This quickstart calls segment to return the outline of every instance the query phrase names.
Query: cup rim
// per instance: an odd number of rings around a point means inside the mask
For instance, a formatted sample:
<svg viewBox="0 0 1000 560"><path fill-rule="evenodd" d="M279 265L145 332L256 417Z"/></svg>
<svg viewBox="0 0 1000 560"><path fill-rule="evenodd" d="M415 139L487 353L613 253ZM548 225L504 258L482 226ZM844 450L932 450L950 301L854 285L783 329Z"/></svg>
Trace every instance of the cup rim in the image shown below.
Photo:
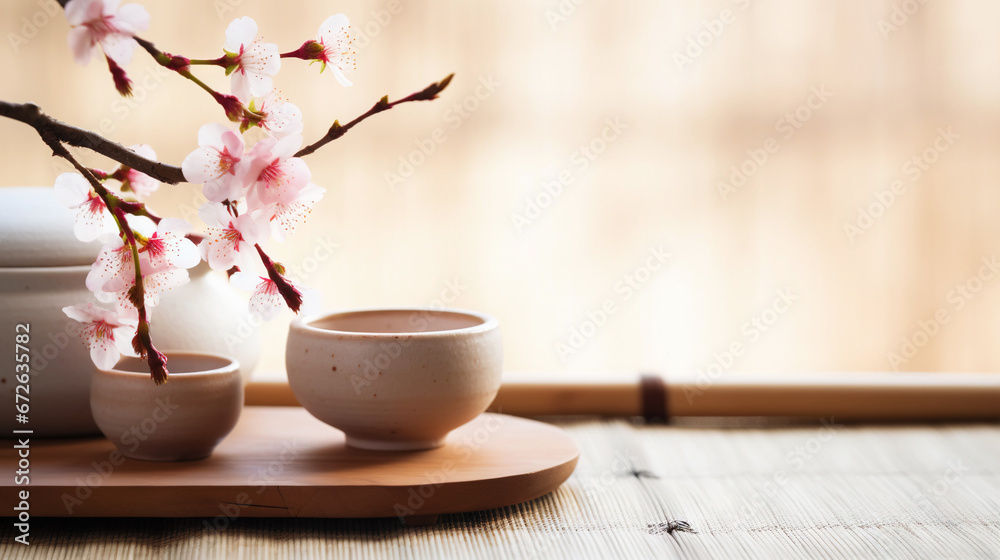
<svg viewBox="0 0 1000 560"><path fill-rule="evenodd" d="M402 336L420 338L434 338L481 333L496 329L499 325L499 321L491 315L481 312L455 308L442 308L436 309L428 307L409 306L399 307L371 307L343 309L317 313L301 317L297 317L292 321L290 328L313 333L370 338L397 338ZM375 313L378 312L405 312L439 314L452 314L473 317L483 322L479 324L455 329L405 332L376 332L350 331L321 328L314 326L316 322L329 319L339 315Z"/></svg>
<svg viewBox="0 0 1000 560"><path fill-rule="evenodd" d="M7 266L0 264L0 275L37 275L41 274L52 275L60 274L71 275L76 275L82 272L88 272L93 268L93 264L56 265L48 266Z"/></svg>
<svg viewBox="0 0 1000 560"><path fill-rule="evenodd" d="M217 353L198 351L176 350L172 351L168 350L161 352L168 358L167 367L168 371L170 359L182 356L187 357L218 359L227 362L220 367L192 372L177 373L168 375L168 382L184 379L199 379L212 376L239 373L241 365L235 357ZM118 365L125 359L142 359L132 356L121 356L115 366L109 369L96 368L100 373L113 374L127 377L148 379L150 374L146 372L138 372L119 369Z"/></svg>

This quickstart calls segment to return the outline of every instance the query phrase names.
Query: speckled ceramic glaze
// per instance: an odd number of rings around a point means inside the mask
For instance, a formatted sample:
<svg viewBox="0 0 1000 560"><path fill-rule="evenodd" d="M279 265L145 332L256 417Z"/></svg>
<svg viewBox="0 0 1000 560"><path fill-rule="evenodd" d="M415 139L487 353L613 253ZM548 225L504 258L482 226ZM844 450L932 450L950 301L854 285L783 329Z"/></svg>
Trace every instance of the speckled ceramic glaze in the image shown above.
<svg viewBox="0 0 1000 560"><path fill-rule="evenodd" d="M95 370L91 386L90 401L94 419L103 434L109 438L124 456L136 459L156 461L171 461L201 459L210 455L215 447L235 427L243 406L243 385L238 362L220 355L184 352L166 352L170 377L166 383L158 386L151 381L146 364L138 358L123 358L113 370Z"/></svg>
<svg viewBox="0 0 1000 560"><path fill-rule="evenodd" d="M370 309L325 314L297 319L291 324L286 352L286 366L291 388L303 407L320 420L345 432L347 444L354 447L381 450L429 449L441 445L449 432L471 420L486 410L499 389L502 372L502 344L497 320L485 314L456 310Z"/></svg>

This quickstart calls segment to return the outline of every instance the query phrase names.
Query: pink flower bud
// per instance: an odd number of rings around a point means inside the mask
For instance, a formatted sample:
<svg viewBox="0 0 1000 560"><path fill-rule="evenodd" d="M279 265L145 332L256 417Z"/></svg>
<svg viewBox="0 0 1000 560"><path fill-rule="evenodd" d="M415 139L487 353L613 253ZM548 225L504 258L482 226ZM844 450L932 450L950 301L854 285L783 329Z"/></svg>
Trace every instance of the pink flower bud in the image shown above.
<svg viewBox="0 0 1000 560"><path fill-rule="evenodd" d="M216 91L213 95L215 99L224 109L229 120L236 122L242 121L243 113L243 106L239 99L233 95L221 94Z"/></svg>
<svg viewBox="0 0 1000 560"><path fill-rule="evenodd" d="M165 65L166 68L177 71L181 71L189 69L190 63L190 59L182 56L174 55L167 53L162 54L169 59Z"/></svg>
<svg viewBox="0 0 1000 560"><path fill-rule="evenodd" d="M153 380L158 385L162 384L167 381L168 373L166 366L167 362L167 357L154 347L149 339L148 334L143 337L142 330L141 326L138 333L132 338L133 351L146 360ZM146 330L148 333L148 326Z"/></svg>
<svg viewBox="0 0 1000 560"><path fill-rule="evenodd" d="M113 78L116 89L123 97L130 97L132 94L132 83L123 68L121 68L111 57L106 57L107 62Z"/></svg>
<svg viewBox="0 0 1000 560"><path fill-rule="evenodd" d="M297 58L305 60L323 60L324 58L325 47L321 43L311 39L306 41L296 50L285 54L284 56L289 57Z"/></svg>

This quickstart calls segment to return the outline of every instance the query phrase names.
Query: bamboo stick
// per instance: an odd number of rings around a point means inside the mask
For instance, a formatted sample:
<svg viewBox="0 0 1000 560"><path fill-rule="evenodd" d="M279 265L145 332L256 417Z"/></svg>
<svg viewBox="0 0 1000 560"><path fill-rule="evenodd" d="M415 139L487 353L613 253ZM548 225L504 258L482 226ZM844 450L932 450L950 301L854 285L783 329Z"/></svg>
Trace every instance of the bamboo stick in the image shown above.
<svg viewBox="0 0 1000 560"><path fill-rule="evenodd" d="M874 420L887 421L1000 420L1000 374L897 373L838 373L834 374L766 375L739 374L724 376L714 380L666 379L666 409L671 417L701 416L754 416L814 418L833 417L839 420ZM515 376L503 385L489 410L520 416L571 415L642 416L643 408L639 375L625 376L588 383L559 381L552 378ZM246 389L246 403L252 405L298 405L286 382L251 382Z"/></svg>

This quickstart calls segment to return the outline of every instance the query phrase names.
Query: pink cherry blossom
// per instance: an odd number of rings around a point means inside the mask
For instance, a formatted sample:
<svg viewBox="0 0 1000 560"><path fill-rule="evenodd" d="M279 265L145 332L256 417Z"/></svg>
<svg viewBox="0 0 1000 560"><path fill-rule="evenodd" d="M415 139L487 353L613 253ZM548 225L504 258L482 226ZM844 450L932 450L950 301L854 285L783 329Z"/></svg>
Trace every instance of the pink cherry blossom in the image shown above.
<svg viewBox="0 0 1000 560"><path fill-rule="evenodd" d="M86 285L99 301L106 303L112 303L118 300L120 296L110 287L128 284L128 276L134 276L134 260L130 249L119 237L115 237L102 248L86 279Z"/></svg>
<svg viewBox="0 0 1000 560"><path fill-rule="evenodd" d="M293 157L300 146L303 139L298 135L290 135L280 139L269 137L256 143L247 155L247 163L245 179L249 187L247 198L251 211L261 210L267 206L278 202L287 203L294 201L300 190L310 183L311 173L307 165L301 158Z"/></svg>
<svg viewBox="0 0 1000 560"><path fill-rule="evenodd" d="M251 313L265 320L272 320L279 310L285 307L285 301L278 289L276 283L266 276L260 276L254 273L242 271L232 275L230 279L231 284L240 289L251 292L249 307ZM298 289L293 283L285 279L294 289Z"/></svg>
<svg viewBox="0 0 1000 560"><path fill-rule="evenodd" d="M133 36L137 33L148 29L150 17L146 9L138 4L127 4L119 8L120 0L70 0L65 6L65 15L72 28L69 34L68 43L76 62L81 65L88 65L95 45L100 44L108 58L122 66L128 65L132 58L134 49L137 45Z"/></svg>
<svg viewBox="0 0 1000 560"><path fill-rule="evenodd" d="M186 270L198 264L200 256L194 244L183 236L193 228L187 221L172 218L162 219L158 225L144 217L129 216L128 220L139 244L139 261L143 277L144 303L149 309L158 305L159 295L168 290L186 283L189 278ZM88 274L86 284L98 300L104 302L117 302L121 314L135 317L136 309L128 297L128 292L135 284L135 262L130 248L117 237L104 247Z"/></svg>
<svg viewBox="0 0 1000 560"><path fill-rule="evenodd" d="M287 236L292 234L298 225L302 223L311 211L314 206L323 196L326 190L310 182L306 187L300 190L294 199L289 202L277 202L269 206L264 210L263 215L269 223L272 237L279 242L283 242Z"/></svg>
<svg viewBox="0 0 1000 560"><path fill-rule="evenodd" d="M244 156L244 144L240 135L221 124L214 123L201 126L198 135L199 148L190 153L182 163L182 170L187 181L194 183L204 183L203 191L207 199L213 202L228 200L236 201L245 195L245 186L242 178L238 172L242 169L239 165Z"/></svg>
<svg viewBox="0 0 1000 560"><path fill-rule="evenodd" d="M297 106L289 102L276 90L272 90L268 95L262 98L253 100L250 107L251 110L263 115L260 126L274 137L279 138L291 135L300 135L303 129L302 112Z"/></svg>
<svg viewBox="0 0 1000 560"><path fill-rule="evenodd" d="M74 225L74 234L80 241L89 242L105 236L117 235L118 231L117 224L104 202L92 189L88 181L79 173L72 172L59 175L55 182L55 190L57 198L61 203L72 209L77 209L76 217Z"/></svg>
<svg viewBox="0 0 1000 560"><path fill-rule="evenodd" d="M99 301L106 303L116 302L122 295L117 292L124 286L134 284L134 258L129 245L125 243L120 235L106 240L87 276L86 285ZM147 217L130 215L125 218L130 227L136 235L137 239L155 231L156 225Z"/></svg>
<svg viewBox="0 0 1000 560"><path fill-rule="evenodd" d="M147 236L140 250L140 257L144 259L143 268L148 263L151 270L160 270L171 268L189 269L197 265L201 260L199 252L193 242L184 236L194 230L191 224L185 220L174 218L164 218L157 224L156 229L152 234Z"/></svg>
<svg viewBox="0 0 1000 560"><path fill-rule="evenodd" d="M83 338L90 348L91 359L98 368L105 369L110 369L116 365L122 354L130 356L135 355L131 347L131 341L136 331L136 322L118 316L115 312L97 307L90 303L64 307L62 311L70 318L80 323L72 328L75 334Z"/></svg>
<svg viewBox="0 0 1000 560"><path fill-rule="evenodd" d="M157 190L160 184L159 181L145 174L130 168L124 168L123 172L115 174L115 178L122 180L122 190L129 190L133 192L139 200L145 200ZM143 144L129 146L129 150L147 159L155 161L157 157L155 151L150 146Z"/></svg>
<svg viewBox="0 0 1000 560"><path fill-rule="evenodd" d="M231 66L231 81L232 93L242 102L246 103L253 97L261 97L270 92L273 86L272 77L280 70L281 60L277 45L270 43L264 43L257 37L258 25L252 18L242 17L234 20L227 28L224 49L232 57Z"/></svg>
<svg viewBox="0 0 1000 560"><path fill-rule="evenodd" d="M202 257L213 270L228 270L235 266L243 270L250 270L258 256L254 245L262 240L262 231L257 216L244 210L238 217L232 217L224 205L208 202L199 209L199 215L208 227L205 231L206 237L199 245Z"/></svg>
<svg viewBox="0 0 1000 560"><path fill-rule="evenodd" d="M188 270L172 267L160 269L150 269L141 259L143 288L143 302L147 315L147 319L152 316L152 310L159 305L161 295L172 289L189 283ZM134 304L129 297L130 292L135 284L134 274L128 274L109 282L107 286L112 294L117 297L117 310L120 315L134 319L138 317L138 312Z"/></svg>
<svg viewBox="0 0 1000 560"><path fill-rule="evenodd" d="M147 271L144 266L143 271L144 304L147 311L147 317L151 316L151 310L159 305L161 295L177 287L187 284L190 280L188 270L172 267ZM134 304L127 298L119 299L119 308L124 313L135 313ZM127 295L128 291L135 283L133 278L120 293Z"/></svg>
<svg viewBox="0 0 1000 560"><path fill-rule="evenodd" d="M350 33L350 26L348 18L343 14L336 14L323 22L318 31L316 40L323 48L322 52L314 55L315 59L321 60L323 65L321 72L329 65L334 75L340 84L344 86L350 86L354 85L343 74L354 69L356 65L355 58L356 54L352 46L353 40Z"/></svg>

